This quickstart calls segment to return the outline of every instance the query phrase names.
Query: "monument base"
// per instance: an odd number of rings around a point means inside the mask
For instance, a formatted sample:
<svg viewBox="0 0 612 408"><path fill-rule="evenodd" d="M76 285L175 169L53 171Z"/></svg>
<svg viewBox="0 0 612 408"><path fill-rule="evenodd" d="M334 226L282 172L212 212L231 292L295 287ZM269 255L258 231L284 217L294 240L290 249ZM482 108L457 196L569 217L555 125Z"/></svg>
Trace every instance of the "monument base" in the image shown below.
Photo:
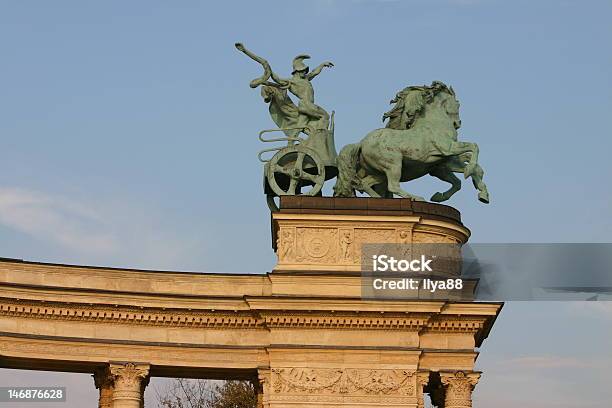
<svg viewBox="0 0 612 408"><path fill-rule="evenodd" d="M129 400L133 407L140 406L150 376L228 379L251 379L257 384L260 408L301 407L337 408L378 407L423 408L427 392L437 406L470 408L472 391L481 374L474 369L478 351L489 332L503 304L458 301L366 299L361 297L361 279L354 256L358 243L385 238L392 242L466 242L469 232L460 222L458 213L449 207L398 200L338 199L283 197L280 212L273 214L274 234L280 238L288 230L294 238L277 246L281 258L272 273L262 274L183 273L59 265L0 259L0 367L92 373L100 394L100 407L117 407ZM345 231L351 239L341 240Z"/></svg>
<svg viewBox="0 0 612 408"><path fill-rule="evenodd" d="M363 244L386 244L437 243L457 244L461 245L467 242L470 232L461 222L460 213L452 207L406 199L356 198L343 198L296 196L282 196L280 200L280 211L272 213L272 243L279 259L273 271L348 271L359 272L361 268L361 248Z"/></svg>

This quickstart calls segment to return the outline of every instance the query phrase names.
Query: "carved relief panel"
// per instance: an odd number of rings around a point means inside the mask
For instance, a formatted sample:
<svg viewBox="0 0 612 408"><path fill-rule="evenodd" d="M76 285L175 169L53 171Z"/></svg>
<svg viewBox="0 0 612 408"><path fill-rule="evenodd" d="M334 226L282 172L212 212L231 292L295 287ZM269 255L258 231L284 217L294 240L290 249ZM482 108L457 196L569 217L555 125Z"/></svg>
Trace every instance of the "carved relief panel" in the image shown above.
<svg viewBox="0 0 612 408"><path fill-rule="evenodd" d="M414 371L397 369L314 368L278 368L272 370L270 401L274 402L285 401L300 401L337 403L346 402L393 405L416 405L416 376Z"/></svg>

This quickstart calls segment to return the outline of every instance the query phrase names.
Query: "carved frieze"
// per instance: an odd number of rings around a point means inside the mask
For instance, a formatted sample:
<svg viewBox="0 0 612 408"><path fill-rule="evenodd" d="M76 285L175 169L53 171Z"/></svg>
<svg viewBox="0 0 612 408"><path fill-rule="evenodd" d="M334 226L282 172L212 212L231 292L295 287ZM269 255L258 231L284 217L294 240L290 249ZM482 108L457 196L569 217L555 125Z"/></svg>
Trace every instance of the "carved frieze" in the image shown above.
<svg viewBox="0 0 612 408"><path fill-rule="evenodd" d="M362 244L381 244L396 243L407 244L412 242L457 243L457 238L439 233L432 234L427 232L415 234L411 224L403 224L396 226L389 226L375 227L369 223L358 223L350 226L340 224L327 226L321 225L305 226L281 225L277 237L277 253L279 264L326 265L350 265L359 267L361 261L360 256Z"/></svg>
<svg viewBox="0 0 612 408"><path fill-rule="evenodd" d="M333 394L341 395L345 394L356 395L392 395L413 396L415 391L415 382L414 371L404 370L351 369L303 368L280 368L272 370L272 391L277 394Z"/></svg>
<svg viewBox="0 0 612 408"><path fill-rule="evenodd" d="M296 261L300 262L315 263L327 263L337 261L339 249L336 243L339 231L335 228L322 228L298 227L296 230L297 235L296 240Z"/></svg>
<svg viewBox="0 0 612 408"><path fill-rule="evenodd" d="M360 265L360 257L361 245L369 243L405 243L411 240L411 228L374 228L366 226L348 227L337 226L329 227L307 227L281 226L277 235L277 253L279 264L289 264L346 265L352 265L356 267Z"/></svg>
<svg viewBox="0 0 612 408"><path fill-rule="evenodd" d="M286 261L295 261L295 251L296 253L295 244L296 246L295 237L295 227L287 227L282 229L278 235L277 240L277 253L279 260Z"/></svg>
<svg viewBox="0 0 612 408"><path fill-rule="evenodd" d="M437 221L431 225L423 223L419 217L408 219L400 217L362 216L353 219L332 218L327 215L284 214L278 215L274 213L276 235L276 250L278 258L277 270L306 270L310 269L325 270L345 270L359 271L361 263L361 249L363 244L377 244L444 243L456 244L467 241L466 230L461 226Z"/></svg>

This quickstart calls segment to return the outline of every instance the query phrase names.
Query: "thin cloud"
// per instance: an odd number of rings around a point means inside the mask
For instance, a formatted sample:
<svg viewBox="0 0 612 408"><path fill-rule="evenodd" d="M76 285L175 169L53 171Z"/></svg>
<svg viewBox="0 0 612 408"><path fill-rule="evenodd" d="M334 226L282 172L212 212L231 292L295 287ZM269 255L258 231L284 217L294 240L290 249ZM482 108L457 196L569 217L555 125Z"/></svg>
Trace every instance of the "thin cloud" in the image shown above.
<svg viewBox="0 0 612 408"><path fill-rule="evenodd" d="M200 236L195 236L189 231L174 231L165 226L156 211L144 207L142 203L136 205L124 199L113 201L98 200L94 203L79 199L20 188L0 188L0 228L12 230L2 232L11 235L15 231L28 236L36 241L53 245L57 248L53 261L151 269L181 269L195 264L207 247ZM9 257L13 254L0 253L0 256ZM36 260L25 254L27 260Z"/></svg>
<svg viewBox="0 0 612 408"><path fill-rule="evenodd" d="M578 368L593 368L595 363L580 359L569 357L545 355L547 356L526 356L509 359L502 362L503 365L512 366L513 368L532 369L548 369L571 368L577 369Z"/></svg>
<svg viewBox="0 0 612 408"><path fill-rule="evenodd" d="M0 188L0 224L30 236L37 239L55 243L69 249L87 252L108 253L114 251L118 244L112 235L105 230L103 217L92 208L71 200L34 191L16 188Z"/></svg>

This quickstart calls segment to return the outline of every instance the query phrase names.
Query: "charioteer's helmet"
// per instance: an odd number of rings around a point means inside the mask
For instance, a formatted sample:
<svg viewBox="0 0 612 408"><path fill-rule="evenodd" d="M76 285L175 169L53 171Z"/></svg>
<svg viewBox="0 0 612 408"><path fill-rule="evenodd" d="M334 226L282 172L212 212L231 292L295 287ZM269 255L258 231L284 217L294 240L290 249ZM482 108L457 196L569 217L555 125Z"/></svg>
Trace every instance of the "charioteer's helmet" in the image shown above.
<svg viewBox="0 0 612 408"><path fill-rule="evenodd" d="M295 74L296 72L309 71L309 67L303 62L304 59L308 59L311 57L308 55L304 54L300 54L293 59L293 70L292 74Z"/></svg>

